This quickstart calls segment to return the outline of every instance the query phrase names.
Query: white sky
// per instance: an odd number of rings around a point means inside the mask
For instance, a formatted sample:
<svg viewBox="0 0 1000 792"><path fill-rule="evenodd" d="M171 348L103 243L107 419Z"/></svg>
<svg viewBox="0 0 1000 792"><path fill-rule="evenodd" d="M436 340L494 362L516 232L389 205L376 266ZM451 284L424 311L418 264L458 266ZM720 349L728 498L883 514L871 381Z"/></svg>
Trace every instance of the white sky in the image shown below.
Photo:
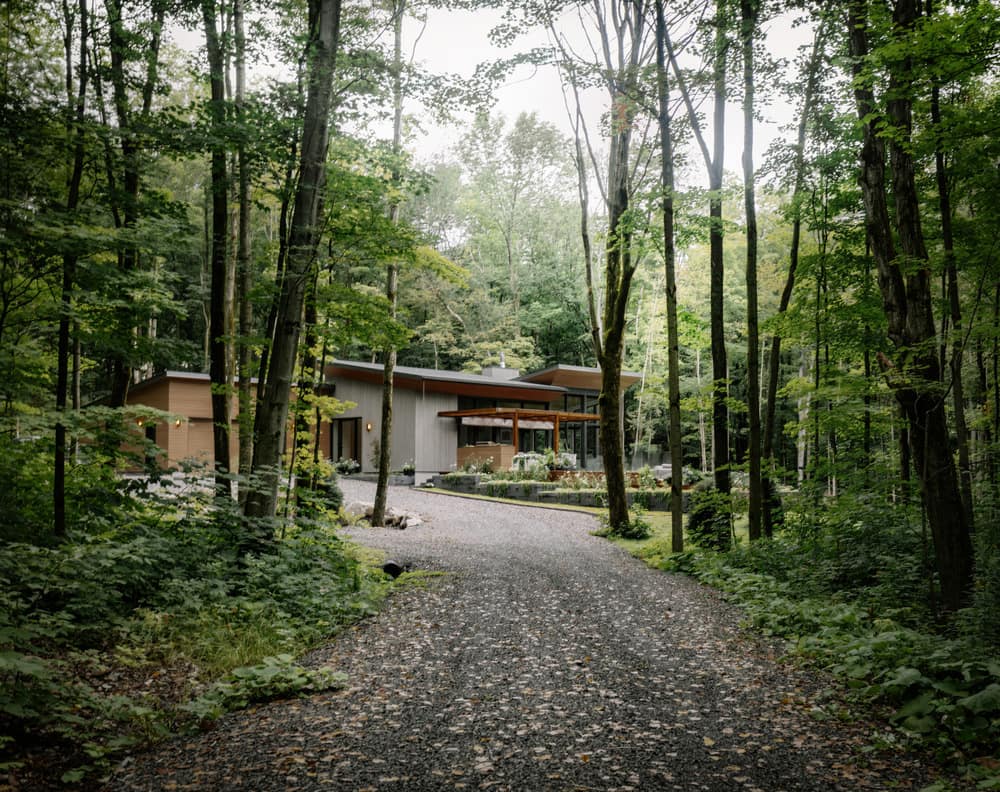
<svg viewBox="0 0 1000 792"><path fill-rule="evenodd" d="M432 73L471 76L480 63L501 57L509 57L521 49L548 44L546 33L540 31L521 37L512 48L502 49L492 45L488 33L501 19L500 11L482 10L474 12L439 10L428 11L428 20L415 50L416 61ZM554 68L531 69L525 66L505 85L498 90L493 109L512 121L520 112L536 112L539 118L553 124L567 135L571 134L558 77ZM777 136L791 139L792 131L780 129L794 122L797 109L780 100L777 104L758 106L758 112L764 119L755 130L755 165L760 168L765 150ZM794 61L800 47L810 44L811 30L806 26L793 27L788 15L771 22L766 31L768 48L772 55ZM463 134L462 126L439 127L422 120L427 133L415 140L413 146L417 158L426 161L447 152ZM728 105L726 123L726 171L742 174L742 108L737 103ZM203 34L198 29L174 31L176 43L189 52L202 52L204 45ZM602 91L592 91L584 100L595 130L597 120L608 102ZM695 185L703 182L705 173L699 153L690 151L690 178ZM404 50L409 53L422 26L408 17L404 26ZM251 75L251 81L264 78L269 70L258 65L257 73ZM407 113L420 114L422 110L412 103L405 108ZM706 130L711 146L711 130Z"/></svg>
<svg viewBox="0 0 1000 792"><path fill-rule="evenodd" d="M491 11L465 12L437 10L430 12L427 25L416 47L416 60L431 72L456 73L466 77L471 75L479 63L494 58L511 55L518 50L547 43L545 34L540 32L519 40L511 49L499 49L490 42L488 33L500 18L500 13ZM524 66L514 79L497 92L495 109L512 121L521 112L536 112L540 118L553 124L569 136L571 129L567 117L557 74L554 69L533 70ZM792 134L779 128L793 122L796 109L783 103L776 106L762 106L757 110L766 120L757 126L755 144L755 163L760 166L764 153L776 136ZM772 22L767 32L767 45L772 54L793 61L800 46L809 43L812 32L805 27L792 27L787 16ZM743 137L742 108L732 103L727 109L726 130L726 169L740 174ZM415 152L420 159L427 159L453 145L462 134L462 129L443 129L435 127L421 140L416 141ZM595 121L606 108L606 100L596 93L589 97L589 110ZM410 48L420 26L409 18L403 31ZM695 176L704 172L699 154L694 171ZM406 112L416 112L411 106Z"/></svg>

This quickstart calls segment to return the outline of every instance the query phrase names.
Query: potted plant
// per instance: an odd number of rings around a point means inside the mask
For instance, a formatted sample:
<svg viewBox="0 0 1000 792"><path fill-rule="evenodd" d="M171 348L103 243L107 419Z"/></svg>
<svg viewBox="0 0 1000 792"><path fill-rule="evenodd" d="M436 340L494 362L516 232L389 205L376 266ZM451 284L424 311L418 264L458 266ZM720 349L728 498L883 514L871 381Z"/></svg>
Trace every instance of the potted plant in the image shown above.
<svg viewBox="0 0 1000 792"><path fill-rule="evenodd" d="M408 461L402 467L399 473L393 474L390 478L389 484L403 486L413 486L415 482L415 465L413 461Z"/></svg>

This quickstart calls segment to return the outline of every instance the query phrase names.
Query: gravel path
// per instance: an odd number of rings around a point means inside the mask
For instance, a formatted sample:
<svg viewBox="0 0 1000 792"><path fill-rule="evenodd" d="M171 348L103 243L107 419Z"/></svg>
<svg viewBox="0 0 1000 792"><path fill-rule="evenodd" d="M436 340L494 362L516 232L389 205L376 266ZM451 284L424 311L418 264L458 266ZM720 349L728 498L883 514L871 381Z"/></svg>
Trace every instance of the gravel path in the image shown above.
<svg viewBox="0 0 1000 792"><path fill-rule="evenodd" d="M412 588L394 596L380 615L354 628L308 659L349 673L347 690L263 707L225 717L210 734L171 743L122 765L108 789L287 790L406 790L473 789L518 790L838 790L919 788L927 774L917 758L900 755L876 759L858 752L871 726L817 720L811 713L817 679L777 663L764 645L740 634L737 613L712 591L686 578L653 571L604 540L590 536L595 521L579 513L506 505L393 488L389 505L424 515L426 523L408 530L353 529L351 535L396 560L448 573L425 588ZM343 481L346 500L372 501L373 485Z"/></svg>

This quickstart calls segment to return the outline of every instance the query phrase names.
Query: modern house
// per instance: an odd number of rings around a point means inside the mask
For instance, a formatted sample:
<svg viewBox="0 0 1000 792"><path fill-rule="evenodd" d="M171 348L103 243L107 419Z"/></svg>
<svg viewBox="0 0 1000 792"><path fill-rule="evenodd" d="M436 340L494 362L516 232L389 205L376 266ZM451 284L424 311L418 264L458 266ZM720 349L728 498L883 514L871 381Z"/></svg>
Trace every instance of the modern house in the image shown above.
<svg viewBox="0 0 1000 792"><path fill-rule="evenodd" d="M211 398L211 382L208 374L192 372L167 371L135 384L128 390L127 403L133 405L141 404L170 413L174 416L169 422L149 423L140 427L147 438L158 445L164 452L163 465L173 468L185 461L212 463L214 456L213 421ZM236 469L238 462L238 432L234 427L230 439L230 469ZM237 415L238 403L234 395L230 409L232 415Z"/></svg>
<svg viewBox="0 0 1000 792"><path fill-rule="evenodd" d="M586 367L559 365L521 376L515 368L487 367L479 374L397 366L394 378L392 468L414 465L418 482L440 472L489 459L497 468L508 467L518 451L541 451L548 448L574 456L580 469L599 470L602 466L597 427L597 398L600 386L600 370ZM325 368L325 381L330 395L355 405L319 429L320 448L331 460L356 460L364 473L376 470L381 426L382 364L335 360ZM129 403L153 406L183 418L148 428L147 435L163 448L170 465L189 458L212 459L211 389L207 375L168 371L133 387ZM640 380L637 374L622 372L622 389ZM236 441L234 436L231 459L235 463Z"/></svg>

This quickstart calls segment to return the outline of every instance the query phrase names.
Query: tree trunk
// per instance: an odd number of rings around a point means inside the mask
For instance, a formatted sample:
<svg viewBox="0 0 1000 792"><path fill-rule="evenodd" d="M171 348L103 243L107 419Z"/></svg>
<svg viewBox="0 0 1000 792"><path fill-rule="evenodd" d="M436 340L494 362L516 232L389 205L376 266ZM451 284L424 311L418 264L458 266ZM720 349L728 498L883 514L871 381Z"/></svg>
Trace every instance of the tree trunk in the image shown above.
<svg viewBox="0 0 1000 792"><path fill-rule="evenodd" d="M948 611L956 611L970 600L972 581L972 545L951 451L944 402L938 393L942 377L935 346L935 335L930 278L920 221L913 160L909 147L912 119L911 99L907 94L912 66L905 52L889 59L887 119L895 129L889 140L897 238L908 270L906 275L900 270L886 196L885 144L878 131L886 119L878 113L870 78L863 73L868 54L867 11L865 0L851 0L848 17L848 33L855 64L855 99L863 130L860 180L866 213L867 230L877 267L890 338L896 348L897 362L880 353L881 365L907 420L913 457L921 488L922 501L933 538L943 604ZM897 37L905 36L916 23L918 12L915 0L898 0L892 17Z"/></svg>
<svg viewBox="0 0 1000 792"><path fill-rule="evenodd" d="M298 397L294 414L293 427L292 448L288 476L288 490L285 513L287 514L289 504L294 500L298 502L298 489L309 485L300 480L299 473L300 460L310 447L318 444L319 423L314 428L310 426L310 415L302 400L308 392L318 396L321 384L319 363L315 351L318 341L317 331L318 325L318 307L317 303L319 275L317 269L310 273L310 281L304 301L303 313L305 338L302 347L298 381L296 389Z"/></svg>
<svg viewBox="0 0 1000 792"><path fill-rule="evenodd" d="M608 201L609 219L606 257L603 353L599 358L602 370L602 387L598 402L600 407L600 440L608 493L609 522L613 530L624 530L630 522L626 494L621 391L621 370L624 352L627 305L631 282L635 267L631 253L632 236L625 219L630 201L628 178L631 118L618 121L613 132L608 172ZM615 104L623 108L620 112L627 114L624 106L628 99L625 95L618 94Z"/></svg>
<svg viewBox="0 0 1000 792"><path fill-rule="evenodd" d="M789 267L779 303L778 315L783 315L787 311L794 288L798 265L801 240L802 215L801 208L805 178L805 151L808 120L811 115L817 83L824 31L822 27L816 31L811 57L806 68L806 81L802 108L799 122L794 164L794 185L792 199L792 236L789 254ZM762 443L763 470L762 474L763 506L763 528L766 536L772 536L774 528L775 504L773 500L771 480L775 467L773 446L776 432L776 416L777 394L780 374L782 338L777 332L772 338L768 364Z"/></svg>
<svg viewBox="0 0 1000 792"><path fill-rule="evenodd" d="M998 283L994 292L993 315L992 372L992 391L993 395L992 416L992 439L994 444L1000 442L1000 283ZM998 459L1000 455L995 447L991 446L989 456L990 462L988 467L991 477L991 483L994 489L994 497L1000 502L1000 476Z"/></svg>
<svg viewBox="0 0 1000 792"><path fill-rule="evenodd" d="M623 429L621 419L621 382L620 377L622 344L618 333L608 333L605 337L605 352L599 360L601 368L601 391L598 398L598 404L601 417L599 424L599 439L608 494L609 524L614 531L624 530L630 520L627 500L624 467Z"/></svg>
<svg viewBox="0 0 1000 792"><path fill-rule="evenodd" d="M306 107L303 123L299 177L292 220L286 268L277 304L275 334L265 382L261 384L255 420L255 439L253 473L261 476L261 485L249 494L245 508L252 537L245 549L258 549L270 539L270 527L259 522L273 517L276 509L280 468L294 367L300 335L305 288L314 267L319 238L318 223L324 182L334 68L339 37L341 0L311 0L311 17L317 20L310 36L310 61Z"/></svg>
<svg viewBox="0 0 1000 792"><path fill-rule="evenodd" d="M963 347L961 309L960 305L952 223L951 201L944 153L939 132L935 149L935 165L943 246L946 266L947 296L953 338L949 364L958 449L959 486L967 523L970 531L974 528L973 515L972 472L969 444L969 432L965 415L965 402L962 369ZM938 85L932 87L931 108L931 121L938 131L941 127L940 92ZM932 1L928 0L928 12L932 7Z"/></svg>
<svg viewBox="0 0 1000 792"><path fill-rule="evenodd" d="M165 12L165 3L152 2L152 36L146 48L146 74L140 90L142 102L138 120L132 117L130 79L126 55L132 45L130 33L125 29L123 18L124 0L105 0L108 22L111 64L110 72L122 159L122 180L120 198L113 182L109 182L116 221L118 228L135 229L139 219L139 204L142 149L137 128L145 125L151 110L158 69L158 55ZM110 407L124 407L132 374L131 349L124 349L113 355ZM117 319L119 343L130 346L135 327L134 317L130 308L119 310ZM125 243L119 256L119 268L126 273L135 270L139 264L138 248L132 243Z"/></svg>
<svg viewBox="0 0 1000 792"><path fill-rule="evenodd" d="M629 168L632 127L634 121L637 72L644 54L645 22L645 3L637 2L624 5L609 17L605 16L596 2L593 6L594 16L598 26L605 70L605 84L611 103L610 147L608 162L606 200L608 212L608 231L605 247L605 285L603 310L599 319L591 276L586 221L581 225L588 268L588 304L594 348L601 370L601 392L598 398L600 416L599 435L608 492L609 522L612 531L623 531L630 523L625 486L621 377L628 299L636 264L632 255L632 235L627 218L630 202ZM575 70L570 69L569 78L576 100L575 118L577 162L582 211L586 212L586 178L581 139L582 114ZM569 58L560 33L549 27L565 58Z"/></svg>
<svg viewBox="0 0 1000 792"><path fill-rule="evenodd" d="M664 16L663 0L656 0L656 18L658 97L658 119L661 155L661 178L666 302L668 349L669 438L671 461L671 547L673 552L683 552L683 454L681 430L679 355L679 334L677 312L677 297L674 220L674 186L673 143L670 125L669 96L670 91L666 66L666 24Z"/></svg>
<svg viewBox="0 0 1000 792"><path fill-rule="evenodd" d="M217 495L224 496L230 493L229 469L230 465L230 385L227 336L227 307L228 273L227 258L229 213L228 206L228 179L225 138L226 106L224 53L217 27L215 0L202 0L202 12L209 66L211 123L213 131L213 143L211 149L211 194L212 198L210 263L211 278L210 301L210 370L215 482Z"/></svg>
<svg viewBox="0 0 1000 792"><path fill-rule="evenodd" d="M385 517L392 452L393 404L394 373L397 356L396 347L389 345L385 351L381 412L380 440L378 466L378 477L371 521L373 525L383 525ZM405 0L394 0L393 7L394 40L393 89L394 120L393 129L393 154L396 159L394 181L398 183L401 177L398 160L401 156L403 99L402 88L402 23L407 4ZM390 308L390 318L395 320L397 311L399 264L394 260L387 265L386 295ZM390 209L393 224L398 222L400 209L398 199Z"/></svg>
<svg viewBox="0 0 1000 792"><path fill-rule="evenodd" d="M713 363L713 465L715 485L720 492L729 494L731 485L729 445L727 359L724 323L724 247L723 208L722 198L725 134L726 66L728 45L725 20L725 3L718 0L716 7L716 36L714 69L713 153L709 167L710 208L710 259L711 347Z"/></svg>
<svg viewBox="0 0 1000 792"><path fill-rule="evenodd" d="M246 145L241 136L238 151L238 202L237 281L239 312L239 336L237 357L239 457L238 468L241 480L245 480L251 470L253 447L253 430L250 339L253 319L252 304L249 296L252 284L251 239L250 172ZM244 17L243 0L234 0L233 6L236 55L236 86L235 103L237 119L241 125L246 125L245 106L246 78ZM241 502L245 502L246 487L241 485L240 494Z"/></svg>
<svg viewBox="0 0 1000 792"><path fill-rule="evenodd" d="M707 443L705 420L705 413L701 410L699 405L698 416L698 425L700 460L700 469L703 474L707 474L709 470L708 462ZM696 349L695 373L697 393L701 394L702 390L701 355L701 348Z"/></svg>
<svg viewBox="0 0 1000 792"><path fill-rule="evenodd" d="M728 46L725 1L717 0L715 8L715 56L713 66L713 151L709 151L702 127L701 117L691 97L669 38L665 41L667 51L687 113L688 119L704 161L709 181L710 287L710 320L711 350L713 361L712 408L713 421L712 436L713 474L716 488L727 495L731 488L729 448L727 362L724 327L724 240L722 191L725 142L726 69Z"/></svg>
<svg viewBox="0 0 1000 792"><path fill-rule="evenodd" d="M754 71L754 42L758 10L756 0L741 0L741 35L743 54L744 112L744 145L743 158L746 231L747 344L747 400L749 416L749 540L754 541L762 536L762 504L760 400L759 365L759 340L757 286L757 249L758 239L755 200L755 178L753 158L755 92Z"/></svg>
<svg viewBox="0 0 1000 792"><path fill-rule="evenodd" d="M56 399L56 410L60 418L55 425L54 474L53 478L54 536L62 537L66 536L65 479L67 442L66 428L61 416L66 412L69 383L73 302L73 291L76 277L77 255L71 252L63 256L61 307L58 336ZM87 0L79 0L77 11L80 22L78 77L75 95L73 89L73 60L72 43L73 17L68 0L64 0L63 8L66 25L66 73L67 103L72 109L71 121L67 126L67 131L74 140L72 162L66 206L68 213L74 213L78 207L85 155L85 143L83 135L88 75L87 41L89 36Z"/></svg>

